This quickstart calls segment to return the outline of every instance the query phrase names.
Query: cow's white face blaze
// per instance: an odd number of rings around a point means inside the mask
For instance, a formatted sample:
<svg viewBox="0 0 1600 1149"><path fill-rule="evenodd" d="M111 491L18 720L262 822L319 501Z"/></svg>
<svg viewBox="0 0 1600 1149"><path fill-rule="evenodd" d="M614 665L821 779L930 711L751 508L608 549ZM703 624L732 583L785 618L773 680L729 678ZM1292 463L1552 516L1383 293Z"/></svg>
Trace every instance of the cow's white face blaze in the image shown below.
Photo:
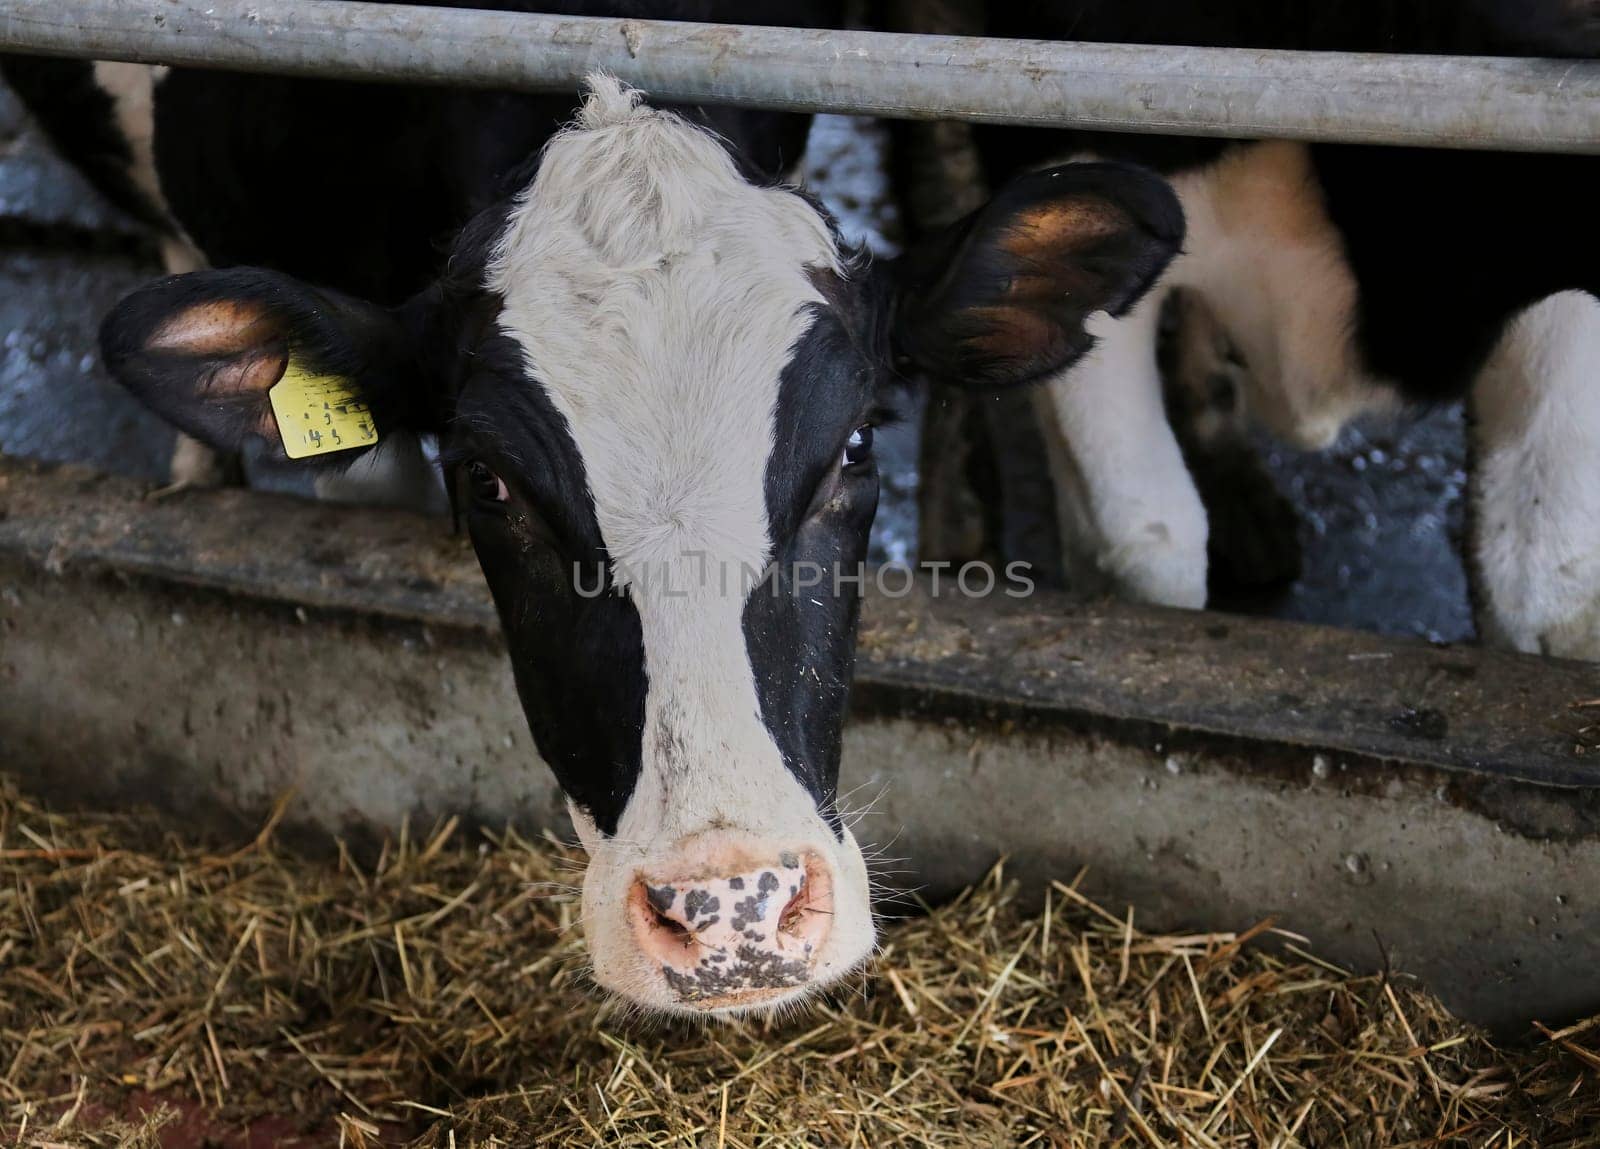
<svg viewBox="0 0 1600 1149"><path fill-rule="evenodd" d="M500 613L523 706L540 753L559 781L590 859L583 890L584 919L597 981L643 1007L693 1013L773 1008L839 979L870 953L874 935L863 855L834 807L859 601L846 577L863 561L878 489L866 426L907 374L996 387L1055 372L1089 348L1088 314L1128 309L1180 246L1183 225L1170 189L1148 173L1116 165L1072 165L1022 178L978 213L889 263L842 251L823 211L796 191L751 183L717 138L601 77L572 127L550 139L523 191L470 224L437 285L392 311L250 268L162 280L125 300L104 326L105 359L118 379L188 432L226 450L277 433L266 394L292 358L310 371L339 375L370 404L378 428L439 433L461 511Z"/></svg>
<svg viewBox="0 0 1600 1149"><path fill-rule="evenodd" d="M781 858L813 857L832 886L831 926L812 948L792 946L809 976L794 967L790 987L750 985L748 996L768 1003L809 986L834 979L869 954L873 938L865 865L853 836L825 821L816 798L790 772L763 716L744 619L752 579L774 556L765 494L784 372L824 303L813 277L843 271L834 236L815 206L789 190L751 185L715 138L672 115L649 109L613 81L599 81L574 127L550 142L533 183L520 197L488 267L488 287L504 301L498 323L525 355L529 386L543 388L575 443L614 582L637 610L646 680L638 773L614 830L602 833L592 813L574 805L573 817L590 858L584 881L584 920L598 982L644 1004L675 1009L685 994L667 977L670 966L635 942L640 881L667 888L695 873L710 884L747 871L782 871ZM737 967L739 946L704 941L722 922L683 941L706 969ZM720 997L735 1008L745 999L731 990ZM775 927L761 941L782 941Z"/></svg>

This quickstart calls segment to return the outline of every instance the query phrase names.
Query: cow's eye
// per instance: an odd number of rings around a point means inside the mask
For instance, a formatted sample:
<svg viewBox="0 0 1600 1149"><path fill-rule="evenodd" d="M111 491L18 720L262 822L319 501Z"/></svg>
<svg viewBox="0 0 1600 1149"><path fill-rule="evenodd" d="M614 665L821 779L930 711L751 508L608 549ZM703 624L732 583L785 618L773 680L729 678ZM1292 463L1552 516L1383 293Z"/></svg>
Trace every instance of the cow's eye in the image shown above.
<svg viewBox="0 0 1600 1149"><path fill-rule="evenodd" d="M467 475L470 493L475 500L484 503L504 503L509 499L509 493L505 483L492 469L482 462L474 461L467 465Z"/></svg>
<svg viewBox="0 0 1600 1149"><path fill-rule="evenodd" d="M843 465L847 467L862 464L870 460L874 438L874 429L870 426L862 426L853 433L847 442L843 457Z"/></svg>

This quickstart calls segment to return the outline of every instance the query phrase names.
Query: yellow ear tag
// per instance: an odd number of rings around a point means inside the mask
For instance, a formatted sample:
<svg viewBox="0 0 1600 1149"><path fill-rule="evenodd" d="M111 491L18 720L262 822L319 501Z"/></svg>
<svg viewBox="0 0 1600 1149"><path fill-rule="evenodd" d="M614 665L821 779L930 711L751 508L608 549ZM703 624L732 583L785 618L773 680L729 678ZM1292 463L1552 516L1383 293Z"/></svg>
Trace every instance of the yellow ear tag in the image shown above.
<svg viewBox="0 0 1600 1149"><path fill-rule="evenodd" d="M379 438L369 407L360 400L350 381L340 376L311 374L291 358L282 377L269 391L269 397L287 457L297 459L375 445Z"/></svg>

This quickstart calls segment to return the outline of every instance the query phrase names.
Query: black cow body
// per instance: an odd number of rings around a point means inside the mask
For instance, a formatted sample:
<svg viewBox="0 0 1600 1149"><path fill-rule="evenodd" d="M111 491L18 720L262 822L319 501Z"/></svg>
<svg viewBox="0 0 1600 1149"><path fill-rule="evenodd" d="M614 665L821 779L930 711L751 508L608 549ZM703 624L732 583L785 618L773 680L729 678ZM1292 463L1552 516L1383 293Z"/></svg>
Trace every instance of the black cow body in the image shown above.
<svg viewBox="0 0 1600 1149"><path fill-rule="evenodd" d="M1600 455L1600 409L1593 398L1600 345L1600 213L1595 210L1600 163L1593 157L1227 141L985 127L973 130L986 173L995 181L1076 155L1114 158L1148 164L1174 181L1190 223L1186 253L1168 272L1162 287L1197 293L1243 359L1249 406L1273 431L1305 446L1324 446L1352 416L1402 403L1470 399L1477 422L1474 563L1486 634L1521 648L1600 659ZM1077 577L1139 599L1198 608L1206 597L1206 518L1160 407L1154 345L1161 289L1126 323L1106 327L1100 351L1051 384L1063 523ZM1339 51L1594 56L1600 49L1600 4L1592 0L1375 0L1284 4L1273 0L1233 0L1201 5L1165 0L1053 0L1043 5L986 4L986 33L1006 37ZM1239 372L1220 359L1196 381L1223 380Z"/></svg>

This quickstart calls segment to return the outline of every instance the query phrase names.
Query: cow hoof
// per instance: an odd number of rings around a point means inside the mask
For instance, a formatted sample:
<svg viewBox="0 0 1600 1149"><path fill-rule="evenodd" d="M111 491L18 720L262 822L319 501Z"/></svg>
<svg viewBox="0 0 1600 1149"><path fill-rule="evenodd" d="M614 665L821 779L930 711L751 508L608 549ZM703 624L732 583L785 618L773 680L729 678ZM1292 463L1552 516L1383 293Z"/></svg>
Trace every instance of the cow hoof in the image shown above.
<svg viewBox="0 0 1600 1149"><path fill-rule="evenodd" d="M1125 540L1101 553L1099 566L1112 580L1117 597L1136 602L1194 610L1204 609L1207 602L1207 561L1205 536L1179 538L1171 524L1164 522L1146 523L1139 537Z"/></svg>
<svg viewBox="0 0 1600 1149"><path fill-rule="evenodd" d="M1600 599L1596 599L1589 607L1558 623L1544 625L1535 632L1519 631L1515 628L1491 623L1485 629L1488 638L1527 653L1581 661L1600 662Z"/></svg>
<svg viewBox="0 0 1600 1149"><path fill-rule="evenodd" d="M1600 603L1584 618L1546 634L1541 640L1542 653L1548 656L1600 663Z"/></svg>

